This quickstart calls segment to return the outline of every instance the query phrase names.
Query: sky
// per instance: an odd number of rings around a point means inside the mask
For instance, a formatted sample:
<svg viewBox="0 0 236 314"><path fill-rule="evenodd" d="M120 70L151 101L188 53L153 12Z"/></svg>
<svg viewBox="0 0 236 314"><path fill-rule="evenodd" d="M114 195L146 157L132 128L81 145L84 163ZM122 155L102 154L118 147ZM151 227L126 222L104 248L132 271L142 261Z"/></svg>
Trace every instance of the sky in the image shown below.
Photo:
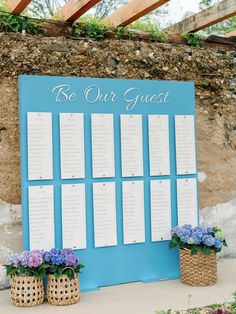
<svg viewBox="0 0 236 314"><path fill-rule="evenodd" d="M156 21L158 25L162 28L163 28L167 27L172 24L181 21L188 13L188 16L198 12L201 10L199 6L201 1L199 0L171 0L165 5L161 6L161 10L162 9L166 7L167 8L169 13L168 15L164 15L162 19L160 21L160 18ZM221 0L213 0L212 5L213 5Z"/></svg>
<svg viewBox="0 0 236 314"><path fill-rule="evenodd" d="M164 16L162 20L163 21L156 21L158 25L162 28L168 27L170 25L177 22L181 21L186 14L191 15L200 11L201 10L199 6L201 1L199 0L171 0L165 5L160 8L164 8L167 7L169 12L169 14ZM220 1L218 0L213 0L212 5Z"/></svg>
<svg viewBox="0 0 236 314"><path fill-rule="evenodd" d="M199 4L200 0L171 0L168 6L170 15L169 16L164 19L166 19L166 23L168 23L168 21L176 22L180 21L186 12L194 12L194 13L199 11ZM162 8L165 7L164 5Z"/></svg>

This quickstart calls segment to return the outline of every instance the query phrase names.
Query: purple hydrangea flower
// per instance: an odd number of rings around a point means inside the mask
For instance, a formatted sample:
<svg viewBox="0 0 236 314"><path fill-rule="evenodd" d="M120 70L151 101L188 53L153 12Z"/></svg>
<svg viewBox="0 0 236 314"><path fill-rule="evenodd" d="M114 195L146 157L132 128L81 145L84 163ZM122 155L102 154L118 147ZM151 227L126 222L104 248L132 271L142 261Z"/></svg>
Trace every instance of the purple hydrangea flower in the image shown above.
<svg viewBox="0 0 236 314"><path fill-rule="evenodd" d="M9 257L7 262L9 265L13 265L15 267L19 266L20 262L20 259L19 254L15 253L17 254L14 254L10 256Z"/></svg>
<svg viewBox="0 0 236 314"><path fill-rule="evenodd" d="M29 251L23 251L19 256L20 261L21 265L26 266L24 267L28 267L28 260L30 253Z"/></svg>
<svg viewBox="0 0 236 314"><path fill-rule="evenodd" d="M79 262L77 256L73 253L72 253L68 255L65 260L65 265L68 266L74 267L74 266L78 265Z"/></svg>
<svg viewBox="0 0 236 314"><path fill-rule="evenodd" d="M66 258L69 254L73 254L73 250L69 248L65 248L61 250L61 255L64 257L62 258Z"/></svg>
<svg viewBox="0 0 236 314"><path fill-rule="evenodd" d="M38 250L35 250L31 251L28 257L28 267L32 267L36 268L42 265L43 261L42 252Z"/></svg>
<svg viewBox="0 0 236 314"><path fill-rule="evenodd" d="M32 251L23 251L22 253L18 253L13 255L8 258L8 265L13 265L14 267L23 266L29 268L35 267L34 268L41 266L41 265L43 262L42 252L38 250L34 250Z"/></svg>

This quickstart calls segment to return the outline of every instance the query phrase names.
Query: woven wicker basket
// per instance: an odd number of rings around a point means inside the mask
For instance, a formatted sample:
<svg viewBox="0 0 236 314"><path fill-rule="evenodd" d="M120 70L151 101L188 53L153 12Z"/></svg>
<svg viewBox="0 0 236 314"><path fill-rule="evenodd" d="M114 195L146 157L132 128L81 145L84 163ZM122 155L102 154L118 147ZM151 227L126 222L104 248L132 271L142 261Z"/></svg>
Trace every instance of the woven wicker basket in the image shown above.
<svg viewBox="0 0 236 314"><path fill-rule="evenodd" d="M18 307L30 307L42 304L44 301L44 289L43 282L42 278L37 278L33 276L13 276L11 286L11 300L14 305Z"/></svg>
<svg viewBox="0 0 236 314"><path fill-rule="evenodd" d="M201 251L196 255L191 255L191 251L187 249L179 249L180 257L181 279L182 283L193 286L205 286L212 285L216 284L217 280L217 267L216 254L213 250L210 256L205 256Z"/></svg>
<svg viewBox="0 0 236 314"><path fill-rule="evenodd" d="M68 305L74 304L80 301L80 284L79 279L77 274L75 274L74 279L70 280L67 275L63 275L58 279L56 279L54 275L48 275L47 293L47 297L48 301L50 304L59 306Z"/></svg>

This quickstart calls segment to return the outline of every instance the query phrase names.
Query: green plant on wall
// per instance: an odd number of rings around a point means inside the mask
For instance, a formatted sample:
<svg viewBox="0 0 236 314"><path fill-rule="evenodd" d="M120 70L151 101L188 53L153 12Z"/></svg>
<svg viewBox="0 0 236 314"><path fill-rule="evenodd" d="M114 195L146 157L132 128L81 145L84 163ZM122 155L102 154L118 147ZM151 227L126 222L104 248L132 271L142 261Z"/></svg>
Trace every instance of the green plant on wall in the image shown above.
<svg viewBox="0 0 236 314"><path fill-rule="evenodd" d="M154 41L159 41L164 42L167 38L165 33L159 30L157 26L153 23L149 21L137 21L126 27L114 27L103 21L91 16L81 18L73 24L74 32L75 36L80 37L86 37L98 40L104 40L107 36L109 32L114 31L115 33L115 37L118 38L131 39L132 35L129 31L129 29L141 30L149 33L149 40L153 42Z"/></svg>
<svg viewBox="0 0 236 314"><path fill-rule="evenodd" d="M21 32L23 31L21 30L26 30L27 33L35 35L42 33L42 29L41 22L37 20L27 18L23 16L19 16L6 13L1 13L0 16L0 25L1 31L12 32L16 33Z"/></svg>
<svg viewBox="0 0 236 314"><path fill-rule="evenodd" d="M80 18L78 21L73 24L74 32L75 36L82 37L86 37L91 38L97 40L102 40L106 38L108 33L112 29L110 25L105 22L98 19L94 17L83 17L85 18Z"/></svg>
<svg viewBox="0 0 236 314"><path fill-rule="evenodd" d="M163 32L158 29L157 25L150 21L144 21L140 20L133 23L127 28L132 29L134 29L144 31L149 33L149 39L151 42L158 41L165 42L167 39L167 35Z"/></svg>
<svg viewBox="0 0 236 314"><path fill-rule="evenodd" d="M115 32L115 36L117 39L121 39L130 40L132 39L132 33L130 32L129 31L128 27L121 26L119 27L114 28Z"/></svg>
<svg viewBox="0 0 236 314"><path fill-rule="evenodd" d="M125 35L127 29L125 28L127 27L119 26L121 27L117 27L116 30L116 38L123 38Z"/></svg>
<svg viewBox="0 0 236 314"><path fill-rule="evenodd" d="M232 309L235 310L235 314L236 312L236 290L233 294L234 301L233 301L232 305Z"/></svg>
<svg viewBox="0 0 236 314"><path fill-rule="evenodd" d="M203 43L203 37L200 35L196 33L188 33L186 32L182 34L182 36L190 46L197 47L202 47Z"/></svg>

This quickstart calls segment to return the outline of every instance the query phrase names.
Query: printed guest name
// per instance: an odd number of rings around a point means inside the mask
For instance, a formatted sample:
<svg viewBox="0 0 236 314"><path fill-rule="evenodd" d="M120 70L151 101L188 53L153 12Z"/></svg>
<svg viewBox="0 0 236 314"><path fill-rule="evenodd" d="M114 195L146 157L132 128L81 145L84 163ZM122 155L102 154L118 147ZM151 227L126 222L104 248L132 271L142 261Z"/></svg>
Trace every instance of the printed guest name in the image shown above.
<svg viewBox="0 0 236 314"><path fill-rule="evenodd" d="M132 87L124 91L123 100L126 105L126 111L131 111L139 104L155 104L153 103L160 104L165 104L169 102L170 92L164 92L153 94L147 94L141 93L140 88ZM116 92L112 91L106 92L102 91L100 87L96 85L91 85L86 87L82 95L89 104L102 103L114 103L119 100ZM71 102L75 102L79 95L74 91L72 89L70 85L58 85L52 89L52 92L55 96L55 101L60 103Z"/></svg>

